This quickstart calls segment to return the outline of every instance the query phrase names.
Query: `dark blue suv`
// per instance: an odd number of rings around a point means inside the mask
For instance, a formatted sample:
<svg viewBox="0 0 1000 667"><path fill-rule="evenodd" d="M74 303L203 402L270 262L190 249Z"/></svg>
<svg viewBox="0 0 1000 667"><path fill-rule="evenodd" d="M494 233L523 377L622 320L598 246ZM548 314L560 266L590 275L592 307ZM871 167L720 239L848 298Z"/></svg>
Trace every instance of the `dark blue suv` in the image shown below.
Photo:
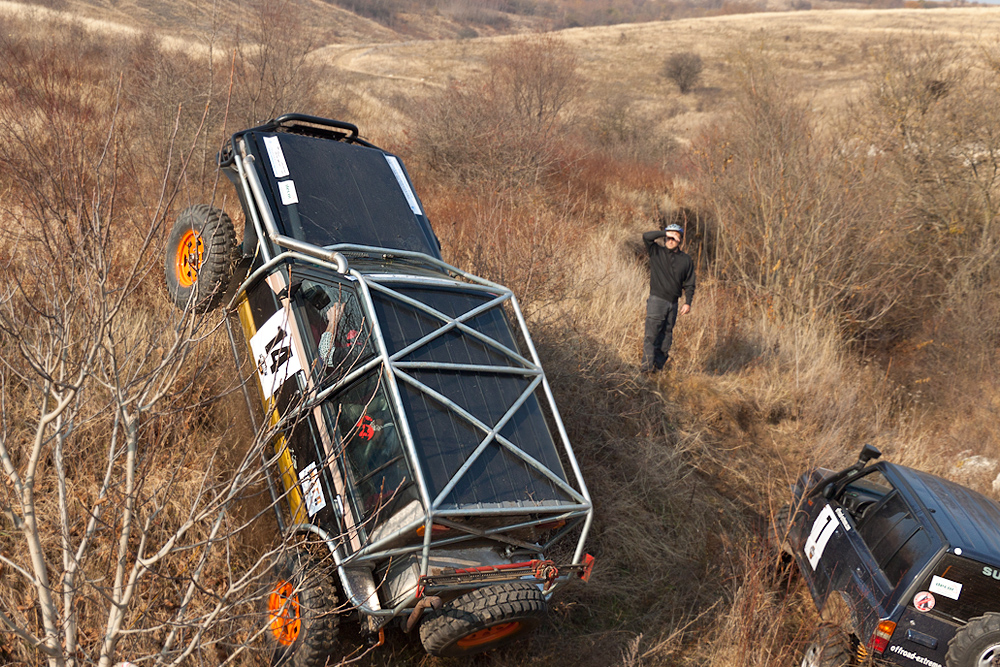
<svg viewBox="0 0 1000 667"><path fill-rule="evenodd" d="M794 488L794 503L780 510L774 527L783 551L793 557L824 620L802 658L802 667L838 667L877 661L893 664L932 667L994 667L1000 664L1000 505L981 494L936 476L889 462L872 462L881 456L878 450L866 444L856 464L839 472L820 468L803 475Z"/></svg>

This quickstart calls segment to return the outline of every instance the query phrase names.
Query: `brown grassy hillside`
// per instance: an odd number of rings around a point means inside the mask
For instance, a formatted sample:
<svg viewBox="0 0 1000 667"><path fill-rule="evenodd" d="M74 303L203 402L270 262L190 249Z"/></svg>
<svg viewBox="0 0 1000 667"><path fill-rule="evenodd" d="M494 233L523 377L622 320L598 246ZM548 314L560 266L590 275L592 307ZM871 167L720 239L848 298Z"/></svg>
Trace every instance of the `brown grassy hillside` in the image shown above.
<svg viewBox="0 0 1000 667"><path fill-rule="evenodd" d="M0 160L3 297L0 301L0 414L10 467L36 464L43 525L32 553L8 511L0 521L0 609L27 632L58 638L62 627L44 615L46 586L24 583L29 552L49 559L53 582L81 581L72 640L82 658L96 661L108 625L127 630L111 662L163 653L186 664L263 664L259 616L247 601L274 534L248 428L228 428L243 419L220 317L182 319L168 307L159 264L166 232L181 207L210 200L241 222L229 184L216 181L214 154L231 131L291 109L360 124L364 136L404 156L450 262L513 287L523 305L597 509L589 547L599 561L592 583L556 598L549 623L529 641L477 659L475 664L598 667L613 665L784 665L792 663L815 621L803 587L776 577L763 530L799 470L812 463L837 466L870 441L893 459L948 475L999 498L1000 444L993 427L1000 399L994 384L1000 332L997 187L1000 125L982 109L997 109L1000 10L982 8L778 13L574 29L538 36L415 40L347 16L333 25L269 2L238 24L212 16L207 5L170 8L186 26L163 36L148 29L167 5L68 3L53 11L0 3ZM639 376L640 326L649 278L638 237L667 220L683 220L700 275L693 312L678 323L672 369L658 377ZM446 665L395 633L361 664ZM660 73L667 56L695 52L705 64L701 79L686 95ZM134 573L135 590L108 574L180 533L182 546ZM43 653L0 627L0 659L11 664L41 664ZM77 567L59 550L87 537L91 555ZM21 501L8 468L0 498L5 510ZM74 418L46 417L66 399Z"/></svg>

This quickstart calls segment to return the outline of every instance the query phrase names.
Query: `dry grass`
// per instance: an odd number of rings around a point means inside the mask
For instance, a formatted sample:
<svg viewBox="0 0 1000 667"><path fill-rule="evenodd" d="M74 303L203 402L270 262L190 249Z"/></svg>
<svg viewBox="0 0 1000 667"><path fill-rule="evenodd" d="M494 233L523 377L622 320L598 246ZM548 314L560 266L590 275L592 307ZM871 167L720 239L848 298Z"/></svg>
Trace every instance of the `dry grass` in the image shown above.
<svg viewBox="0 0 1000 667"><path fill-rule="evenodd" d="M945 240L979 260L948 276L947 291L921 283L885 285L884 293L920 297L892 327L877 330L859 319L855 301L833 298L805 309L802 300L834 280L858 253L840 255L819 286L801 268L770 282L726 253L734 224L748 231L741 245L761 242L749 220L795 224L827 218L784 215L787 206L740 208L725 197L748 191L777 203L796 193L798 210L823 196L828 217L844 212L842 194L827 179L845 175L836 146L844 100L863 94L866 68L886 46L885 35L929 35L990 70L980 50L1000 29L1000 10L973 8L926 11L814 12L740 16L560 31L556 48L586 87L546 119L545 163L502 187L490 175L511 166L501 151L493 164L461 163L462 136L450 147L467 172L432 170L432 147L450 129L431 112L457 86L477 85L516 61L518 37L317 47L335 40L294 43L305 62L288 61L316 80L315 90L244 86L237 76L230 96L231 52L220 33L200 42L220 45L209 67L201 47L188 50L128 37L112 49L93 35L129 35L129 30L93 22L63 31L59 23L11 18L15 6L2 4L6 52L49 55L23 62L64 64L42 72L52 95L37 103L29 95L3 98L9 117L50 117L80 142L58 145L80 166L103 137L102 101L113 97L120 73L127 84L121 113L123 174L120 215L124 225L147 219L156 188L175 188L180 205L209 200L216 193L212 158L222 138L247 116L296 103L298 110L356 121L368 137L405 155L450 262L511 285L523 303L597 509L589 547L599 559L593 582L556 599L551 622L534 640L479 659L481 665L679 665L772 666L790 663L814 620L802 587L777 577L764 535L769 516L784 500L788 482L809 463L838 466L869 440L894 460L954 476L992 494L996 468L973 457L999 458L1000 444L992 428L1000 398L995 388L995 278L981 267L990 248L954 231ZM185 374L147 433L151 442L170 444L147 460L149 488L165 488L171 469L204 470L209 447L222 455L220 478L238 458L230 443L250 438L224 429L241 409L227 377L225 337L217 336L196 349L196 373ZM690 248L702 268L693 312L678 322L674 369L654 379L637 375L647 274L638 235L681 206L699 209ZM784 92L767 101L796 109L802 164L822 149L808 188L770 190L712 179L684 145L721 158L725 178L763 172L749 126L730 122L749 53L766 64ZM878 219L886 230L924 230L947 213L972 228L974 214L891 188L913 169L901 150L892 172L877 171L889 200L907 202L898 218ZM10 155L0 207L6 230L54 186L43 178L47 163ZM156 348L149 332L166 328L158 266L151 262L134 292L134 320L121 334L125 347ZM706 64L700 85L684 96L658 74L669 53L696 51ZM363 663L445 665L398 638ZM75 497L93 503L92 460L81 456L70 487ZM243 79L258 84L265 51L244 48ZM81 436L98 450L107 435L96 409ZM8 404L10 434L34 413L30 403ZM82 202L101 189L92 172L70 184ZM858 235L884 202L872 196L852 223ZM50 152L54 146L35 122L26 124L24 140ZM895 240L876 256L928 251L888 233ZM9 247L0 254L7 277L27 260ZM961 168L938 155L951 183L961 183ZM19 649L4 635L0 658L13 661ZM274 536L269 524L249 528L260 544ZM740 159L726 162L725 148L742 145ZM0 541L7 552L17 548L5 526ZM239 568L254 557L237 549L232 561ZM850 138L883 136L875 124ZM969 304L942 305L941 291ZM230 99L241 100L239 113L224 114ZM453 109L471 122L472 104ZM234 215L235 209L222 190L216 197ZM787 258L799 248L790 242L778 253ZM140 66L152 63L152 76L138 77ZM932 128L955 120L942 112ZM503 122L528 122L512 111ZM992 240L990 226L974 227Z"/></svg>

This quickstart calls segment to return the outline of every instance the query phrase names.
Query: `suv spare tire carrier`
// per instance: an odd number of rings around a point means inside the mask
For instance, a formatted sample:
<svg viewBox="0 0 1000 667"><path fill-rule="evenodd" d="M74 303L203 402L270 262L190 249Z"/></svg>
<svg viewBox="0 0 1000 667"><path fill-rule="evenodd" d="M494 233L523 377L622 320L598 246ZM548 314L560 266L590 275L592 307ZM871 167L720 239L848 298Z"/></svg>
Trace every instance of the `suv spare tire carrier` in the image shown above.
<svg viewBox="0 0 1000 667"><path fill-rule="evenodd" d="M222 210L205 205L196 205L184 209L179 215L169 235L165 249L164 270L167 288L176 306L185 310L189 305L197 312L209 311L217 306L231 279L232 264L236 246L236 233L230 217Z"/></svg>

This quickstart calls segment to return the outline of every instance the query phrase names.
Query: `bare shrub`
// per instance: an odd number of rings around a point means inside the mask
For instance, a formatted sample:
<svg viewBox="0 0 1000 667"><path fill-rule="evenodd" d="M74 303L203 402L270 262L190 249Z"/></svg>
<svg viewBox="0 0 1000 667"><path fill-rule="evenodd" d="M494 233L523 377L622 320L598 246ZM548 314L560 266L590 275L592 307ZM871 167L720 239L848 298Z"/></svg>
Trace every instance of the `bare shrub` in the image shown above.
<svg viewBox="0 0 1000 667"><path fill-rule="evenodd" d="M0 267L4 288L0 303L0 458L4 471L0 502L6 520L0 550L6 578L2 622L34 657L51 665L112 664L119 655L134 657L156 653L177 660L221 641L235 647L240 643L230 632L243 632L216 620L240 614L253 580L229 577L226 544L236 528L227 510L248 484L260 484L259 449L236 466L246 474L224 475L210 437L203 448L175 449L171 441L185 431L176 392L207 372L210 357L193 354L205 328L191 319L175 319L150 300L150 265L158 265L160 226L171 195L163 182L146 218L122 216L129 200L116 196L137 186L137 174L130 173L126 137L115 130L115 116L82 118L79 109L59 108L41 126L0 107L0 126L9 139L0 153L0 171L18 186L23 206L4 201L4 245L12 249ZM59 129L72 123L83 140L67 143ZM37 162L36 171L24 173L21 153ZM143 612L154 603L162 612Z"/></svg>
<svg viewBox="0 0 1000 667"><path fill-rule="evenodd" d="M962 102L972 102L967 97L977 86L967 78L966 70L956 47L940 40L886 41L872 47L872 70L867 92L851 112L852 125L844 134L857 138L862 148L878 157L880 169L907 204L925 231L949 233L955 220L976 218L969 206L982 201L983 185L988 190L994 177L977 163L986 156L990 146L981 144L986 137L976 136L989 125L970 117ZM970 160L972 153L982 150L979 160Z"/></svg>
<svg viewBox="0 0 1000 667"><path fill-rule="evenodd" d="M233 121L242 126L251 126L291 110L306 111L314 105L313 95L319 70L306 58L313 47L303 26L297 3L292 0L250 0L245 20L240 26L234 42L235 53L234 72L235 77L232 108L236 111Z"/></svg>
<svg viewBox="0 0 1000 667"><path fill-rule="evenodd" d="M417 151L427 162L430 169L466 183L479 183L491 189L535 184L556 161L556 141L564 109L581 91L581 80L577 72L577 59L572 50L556 37L546 35L516 38L505 43L489 56L487 72L464 83L455 83L419 110L420 121L415 138Z"/></svg>
<svg viewBox="0 0 1000 667"><path fill-rule="evenodd" d="M877 170L897 201L896 209L904 213L913 238L911 252L926 260L935 280L914 285L914 297L924 300L924 312L919 324L886 348L893 361L893 375L905 385L908 397L947 433L954 448L994 457L1000 453L1000 442L986 425L992 420L975 406L980 400L992 401L1000 326L1000 275L996 268L1000 254L1000 122L982 110L1000 104L995 54L983 53L971 62L953 43L937 40L888 40L870 46L871 76L866 92L853 110L849 134L867 157L868 170Z"/></svg>
<svg viewBox="0 0 1000 667"><path fill-rule="evenodd" d="M184 53L164 49L158 36L148 31L138 35L126 37L117 42L108 63L111 72L122 72L121 95L122 116L133 126L133 149L137 160L150 170L167 169L173 179L184 167L187 182L208 197L216 181L215 157L222 140L222 128L229 77L229 59L203 61ZM177 159L169 160L174 145L195 147L186 164Z"/></svg>
<svg viewBox="0 0 1000 667"><path fill-rule="evenodd" d="M165 146L163 171L149 172L140 153L160 130L134 121L142 100L124 102L112 51L76 30L37 31L31 37L9 25L0 39L0 54L8 65L0 73L0 173L6 186L0 196L3 244L0 262L0 458L4 473L0 488L0 562L5 583L0 594L0 623L5 629L3 659L29 664L110 666L122 659L177 665L189 659L211 664L259 662L250 652L259 628L252 613L260 576L270 562L267 551L231 539L254 525L254 514L238 502L263 490L263 437L239 428L227 433L218 397L236 389L231 372L220 372L211 332L215 322L165 308L161 274L163 223L185 173L164 173L192 150ZM229 449L234 438L244 446Z"/></svg>
<svg viewBox="0 0 1000 667"><path fill-rule="evenodd" d="M391 26L395 21L400 10L405 8L400 0L337 0L336 4L360 15L378 22L382 24Z"/></svg>
<svg viewBox="0 0 1000 667"><path fill-rule="evenodd" d="M876 336L912 323L921 304L911 298L912 286L925 273L923 258L911 252L906 221L890 214L892 202L881 182L861 165L845 159L839 146L814 134L808 112L780 82L768 62L752 55L740 58L741 83L730 122L703 136L694 154L699 168L698 198L717 226L719 275L744 287L751 299L775 298L781 307L805 314L817 311L834 315L847 336Z"/></svg>
<svg viewBox="0 0 1000 667"><path fill-rule="evenodd" d="M512 288L527 313L535 312L547 304L569 298L574 287L571 272L571 264L564 259L566 253L580 242L565 213L548 210L536 197L514 198L499 194L471 198L458 193L439 192L427 210L440 222L436 227L449 262Z"/></svg>
<svg viewBox="0 0 1000 667"><path fill-rule="evenodd" d="M629 160L636 160L652 164L661 164L677 151L677 142L658 129L656 119L641 111L637 102L626 90L615 88L598 102L598 107L587 117L585 138L611 157Z"/></svg>
<svg viewBox="0 0 1000 667"><path fill-rule="evenodd" d="M688 93L697 85L704 67L702 59L698 54L691 52L683 52L670 55L666 60L661 71L662 75L676 84L682 94Z"/></svg>

